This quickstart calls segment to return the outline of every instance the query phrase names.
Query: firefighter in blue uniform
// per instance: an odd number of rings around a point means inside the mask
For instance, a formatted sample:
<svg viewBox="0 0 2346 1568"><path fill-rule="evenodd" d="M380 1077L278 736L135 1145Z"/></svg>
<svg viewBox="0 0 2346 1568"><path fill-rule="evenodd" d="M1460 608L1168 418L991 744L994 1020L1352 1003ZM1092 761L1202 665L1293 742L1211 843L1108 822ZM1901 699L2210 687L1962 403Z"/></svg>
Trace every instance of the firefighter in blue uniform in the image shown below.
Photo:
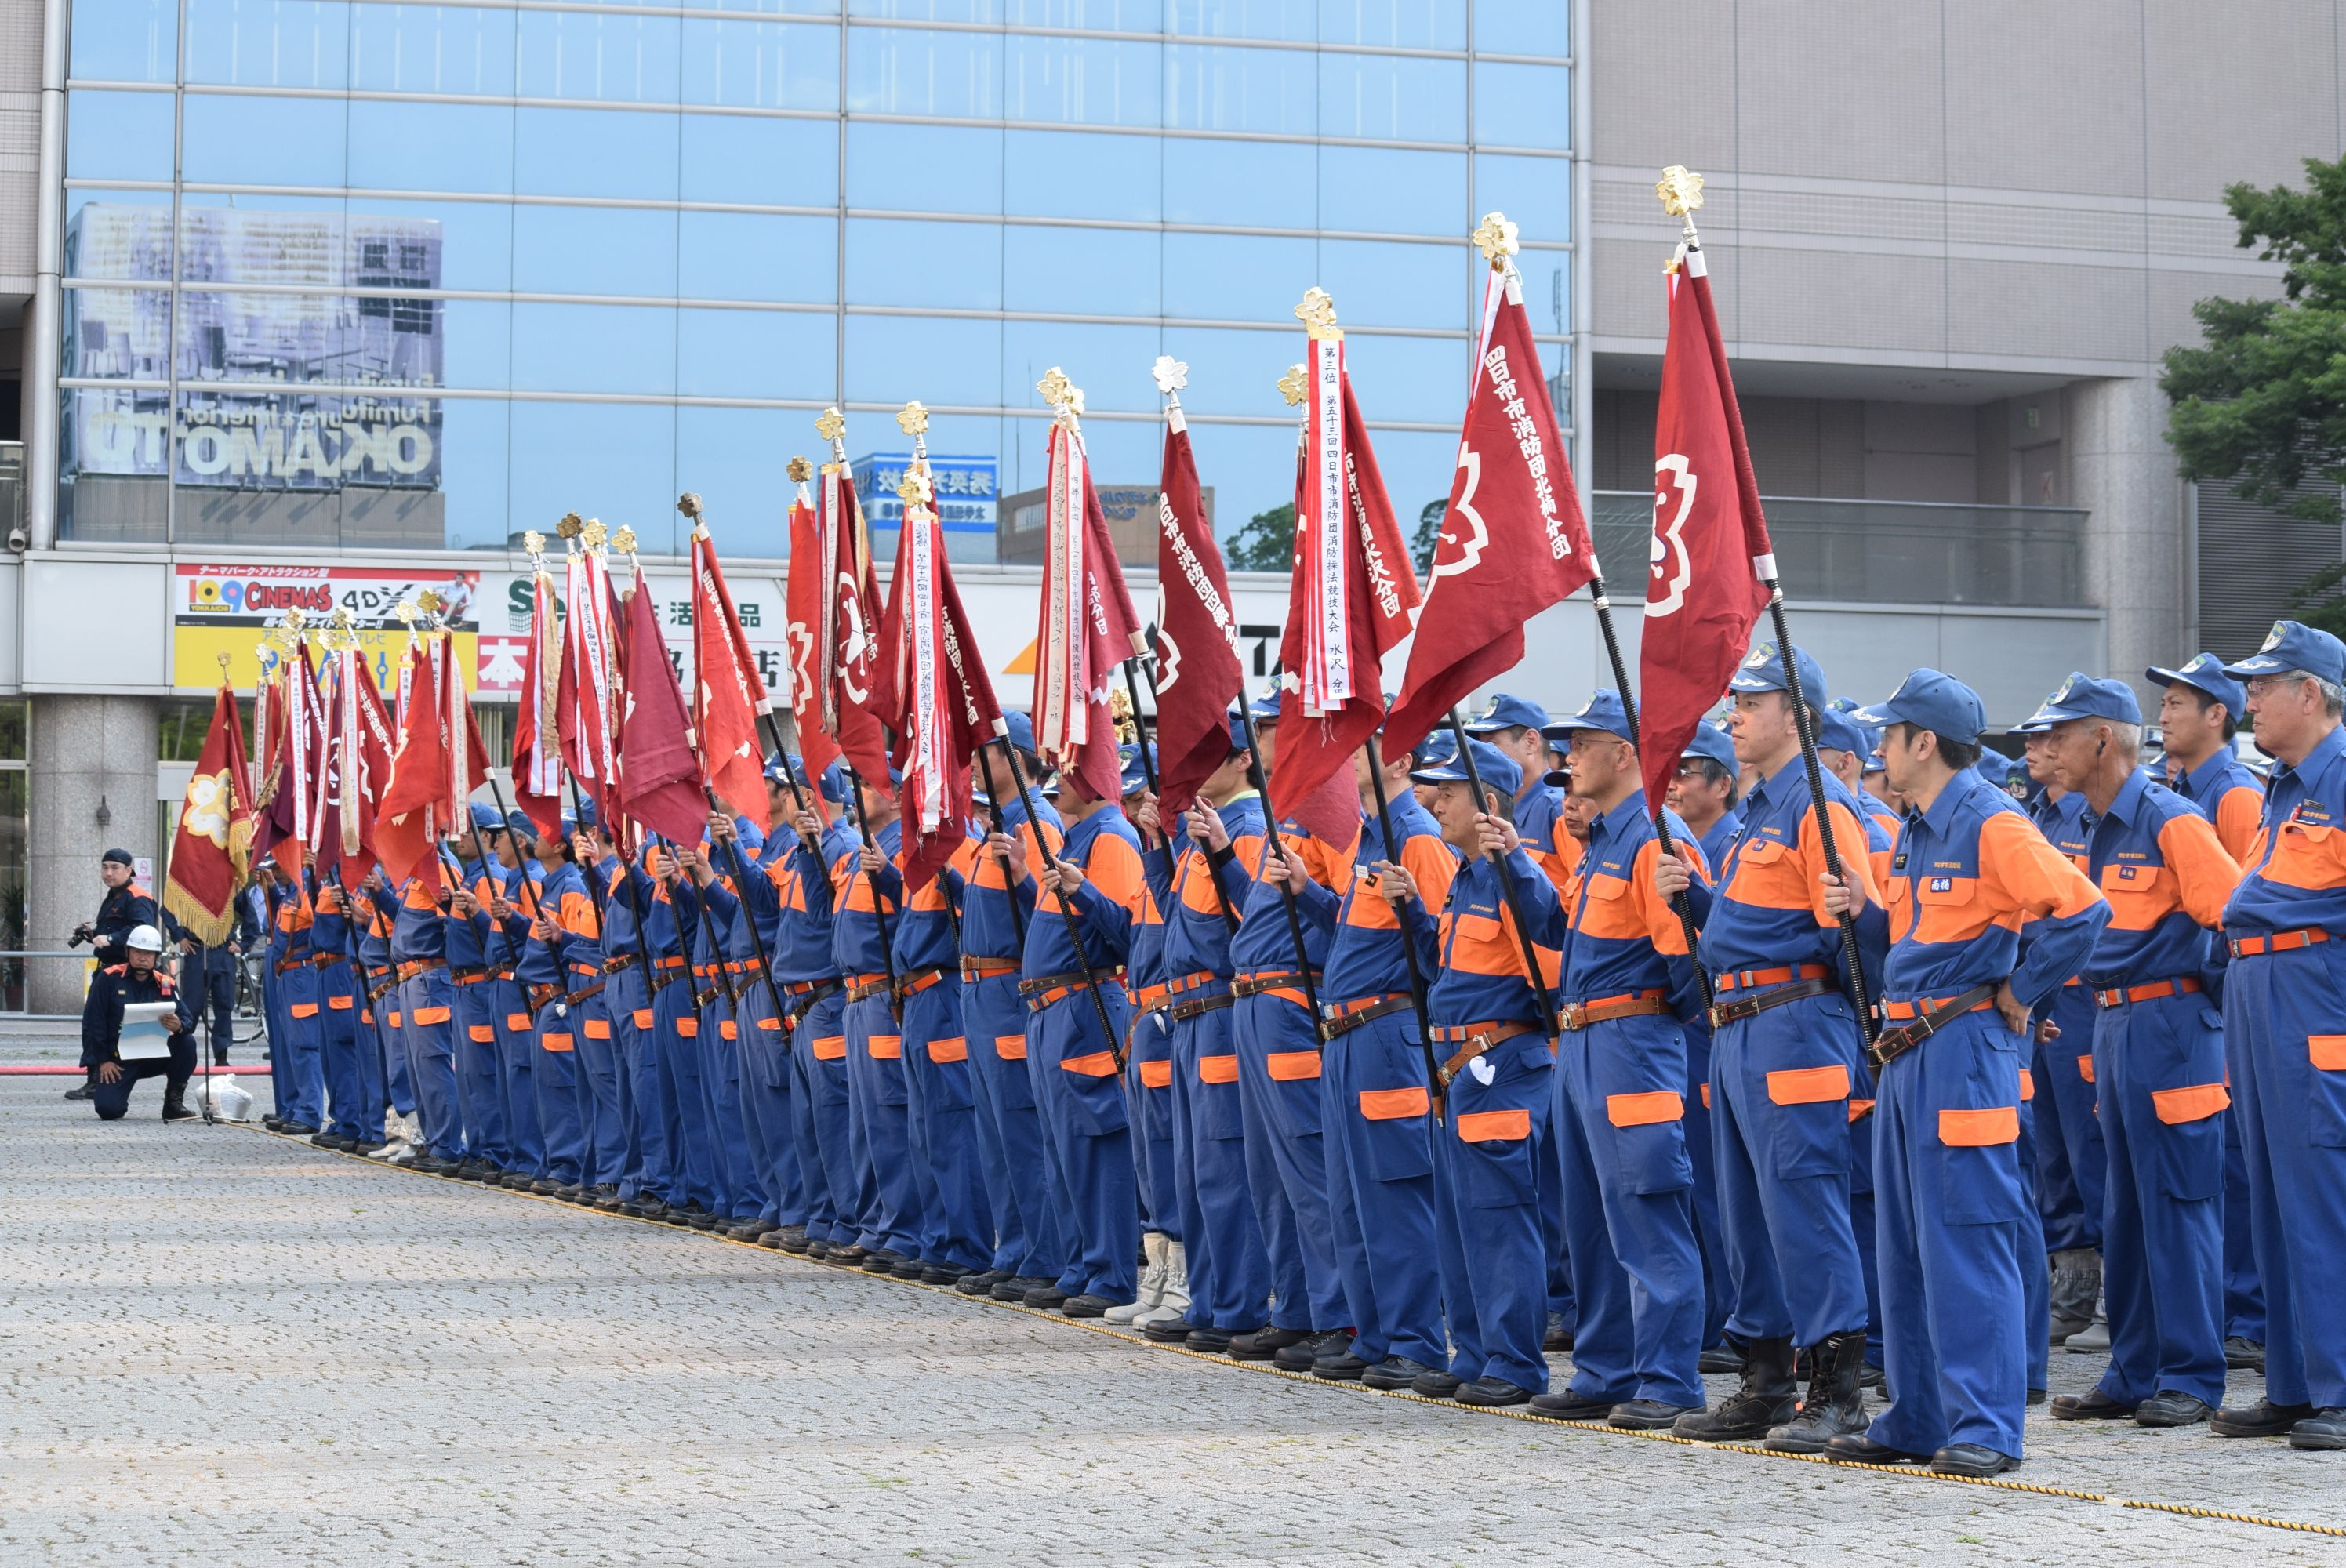
<svg viewBox="0 0 2346 1568"><path fill-rule="evenodd" d="M852 830L834 816L827 824L790 796L792 836L770 871L778 887L779 915L771 956L782 997L781 1019L790 1074L791 1123L805 1198L804 1220L762 1237L760 1245L821 1259L833 1246L852 1246L854 1186L848 1177L844 1070L844 983L835 955L833 892L828 865L852 846ZM794 781L801 796L815 793L801 759L769 762L770 799L780 812L781 799ZM843 791L843 772L833 767L821 779L821 799L831 802L834 772ZM838 1052L826 1057L817 1047L836 1040Z"/></svg>
<svg viewBox="0 0 2346 1568"><path fill-rule="evenodd" d="M377 902L393 912L390 949L397 986L384 1001L403 1058L421 1135L420 1144L393 1162L431 1175L454 1175L461 1165L464 1145L451 1041L453 987L448 977L439 869L435 860L430 881L409 874L400 884L395 898Z"/></svg>
<svg viewBox="0 0 2346 1568"><path fill-rule="evenodd" d="M1729 730L1708 720L1698 725L1683 751L1677 773L1667 795L1667 804L1687 822L1707 867L1716 869L1723 864L1729 848L1742 827L1745 813L1739 808L1737 789L1740 768Z"/></svg>
<svg viewBox="0 0 2346 1568"><path fill-rule="evenodd" d="M385 1111L402 1118L413 1114L413 1104L406 1075L404 1054L398 1043L396 1029L387 1022L386 1005L394 1004L397 981L390 952L393 900L379 867L370 871L353 895L354 962L362 984L358 1018L363 1080L361 1130L352 1151L386 1158L393 1152L386 1134Z"/></svg>
<svg viewBox="0 0 2346 1568"><path fill-rule="evenodd" d="M606 1192L598 1188L592 1206L605 1212L627 1212L629 1204L641 1204L647 1190L665 1187L668 1165L649 1000L635 910L649 897L643 876L627 876L610 825L597 821L592 831L573 837L573 858L600 914L604 1004L616 1050L622 1126L616 1176Z"/></svg>
<svg viewBox="0 0 2346 1568"><path fill-rule="evenodd" d="M452 839L444 858L452 888L447 915L446 947L453 1010L451 1027L459 1090L469 1131L467 1156L457 1174L470 1179L501 1183L505 1173L517 1166L500 1035L493 1012L495 980L510 952L505 933L495 927L483 905L500 890L493 867L492 836L505 824L493 808L474 806L466 830Z"/></svg>
<svg viewBox="0 0 2346 1568"><path fill-rule="evenodd" d="M1126 982L1134 1010L1127 1023L1126 1082L1145 1262L1132 1302L1105 1311L1106 1322L1141 1326L1180 1319L1188 1308L1188 1268L1173 1150L1172 1038L1168 1012L1167 916L1144 849L1141 901L1132 932ZM1153 742L1145 766L1138 746L1128 745L1120 751L1125 809L1148 847L1163 842L1163 827L1149 784L1157 759ZM1177 840L1169 851L1178 854L1183 846Z"/></svg>
<svg viewBox="0 0 2346 1568"><path fill-rule="evenodd" d="M578 1201L614 1206L627 1158L627 1125L631 1105L608 995L603 941L604 901L586 871L597 862L598 815L593 800L581 799L578 817L566 815L562 821L567 860L566 881L573 888L553 911L560 929L566 999L576 1026L575 1061L584 1134Z"/></svg>
<svg viewBox="0 0 2346 1568"><path fill-rule="evenodd" d="M769 868L792 841L787 828L765 836L746 820L717 810L709 817L709 858L696 879L723 933L727 972L734 984L740 1112L763 1202L758 1213L728 1231L729 1239L756 1242L787 1224L804 1227L805 1196L793 1126L782 1007L764 966L771 963L780 918L780 898Z"/></svg>
<svg viewBox="0 0 2346 1568"><path fill-rule="evenodd" d="M311 1142L344 1152L353 1152L364 1135L367 1110L379 1114L379 1100L370 1104L362 1053L372 1049L372 1041L361 1033L358 1019L362 986L354 958L354 907L348 891L336 881L316 889L311 932L312 958L321 1001L321 1065L324 1076L326 1116ZM191 1004L200 1005L202 993L190 993Z"/></svg>
<svg viewBox="0 0 2346 1568"><path fill-rule="evenodd" d="M324 1114L321 1010L319 982L311 939L315 910L309 890L310 871L305 868L300 879L280 881L276 888L271 919L280 938L274 964L278 985L280 1015L285 1026L281 1044L272 1049L272 1088L276 1103L275 1115L262 1119L272 1130L304 1138L320 1131Z"/></svg>
<svg viewBox="0 0 2346 1568"><path fill-rule="evenodd" d="M653 1003L658 1099L666 1145L671 1153L670 1183L659 1217L678 1227L713 1230L727 1222L722 1163L703 1092L699 1044L702 978L693 975L697 912L682 867L666 841L655 840L648 850L645 871L651 880L651 896L644 904L645 932L653 958Z"/></svg>
<svg viewBox="0 0 2346 1568"><path fill-rule="evenodd" d="M534 1071L537 1043L525 990L517 976L525 942L525 922L516 916L525 848L537 838L537 828L519 810L504 819L474 809L487 858L467 871L468 880L452 899L452 909L464 910L485 969L478 983L458 988L458 1010L473 1009L467 1030L484 1023L492 1033L510 1161L495 1183L514 1190L531 1190L547 1173Z"/></svg>
<svg viewBox="0 0 2346 1568"><path fill-rule="evenodd" d="M718 1188L708 1222L694 1218L694 1227L729 1232L756 1224L768 1201L754 1137L743 1099L740 1023L736 993L740 975L729 966L732 943L718 901L729 894L702 848L676 844L671 854L687 875L669 890L689 954L696 1010L689 1039L698 1071L700 1117L713 1134L712 1167Z"/></svg>
<svg viewBox="0 0 2346 1568"><path fill-rule="evenodd" d="M510 905L505 934L520 954L515 972L529 1024L520 1037L535 1045L530 1074L546 1157L546 1175L534 1179L529 1189L543 1196L577 1197L587 1159L588 1112L577 1074L579 1020L567 1003L570 978L562 953L568 923L580 918L588 895L569 858L567 840L540 832L531 848L531 862L522 867L518 905ZM591 921L591 905L583 913Z"/></svg>
<svg viewBox="0 0 2346 1568"><path fill-rule="evenodd" d="M176 920L165 915L166 934L180 942L183 954L182 973L188 983L184 987L207 1024L212 1065L228 1066L234 1038L233 1018L240 956L261 943L260 922L242 891L233 899L229 911L230 933L226 941L208 946L201 943Z"/></svg>
<svg viewBox="0 0 2346 1568"><path fill-rule="evenodd" d="M860 791L862 830L871 836L832 864L835 953L846 981L844 1034L851 1158L863 1198L859 1217L860 1266L869 1272L886 1273L914 1257L921 1222L917 1191L911 1172L903 1035L890 978L895 930L902 919L901 823L894 789L902 776L892 768L885 785L854 777L852 786Z"/></svg>

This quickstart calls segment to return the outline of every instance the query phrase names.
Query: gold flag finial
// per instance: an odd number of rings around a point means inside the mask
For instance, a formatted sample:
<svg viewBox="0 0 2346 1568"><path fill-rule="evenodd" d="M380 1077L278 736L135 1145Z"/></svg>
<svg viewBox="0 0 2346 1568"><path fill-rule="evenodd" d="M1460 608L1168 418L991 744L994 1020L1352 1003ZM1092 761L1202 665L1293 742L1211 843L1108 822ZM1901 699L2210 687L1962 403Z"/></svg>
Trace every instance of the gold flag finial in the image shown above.
<svg viewBox="0 0 2346 1568"><path fill-rule="evenodd" d="M1069 423L1084 414L1086 411L1084 393L1058 366L1053 366L1035 384L1035 390L1053 409L1061 423Z"/></svg>
<svg viewBox="0 0 2346 1568"><path fill-rule="evenodd" d="M1673 165L1665 168L1655 188L1667 215L1686 219L1703 204L1704 177L1682 166Z"/></svg>
<svg viewBox="0 0 2346 1568"><path fill-rule="evenodd" d="M436 590L427 589L417 595L416 604L426 616L437 615L445 602Z"/></svg>
<svg viewBox="0 0 2346 1568"><path fill-rule="evenodd" d="M896 422L907 436L917 436L925 433L929 423L929 413L923 404L916 400L906 403L895 417Z"/></svg>
<svg viewBox="0 0 2346 1568"><path fill-rule="evenodd" d="M1293 313L1306 325L1308 335L1314 340L1339 340L1341 335L1331 297L1323 289L1314 286L1308 290Z"/></svg>
<svg viewBox="0 0 2346 1568"><path fill-rule="evenodd" d="M908 514L915 508L925 506L928 499L926 475L917 468L908 468L902 482L897 488L897 494Z"/></svg>
<svg viewBox="0 0 2346 1568"><path fill-rule="evenodd" d="M598 551L604 549L608 540L608 530L597 519L587 519L580 529L580 539L583 546L591 551Z"/></svg>
<svg viewBox="0 0 2346 1568"><path fill-rule="evenodd" d="M419 605L413 599L403 599L394 607L393 616L403 624L411 624L417 618L421 612Z"/></svg>
<svg viewBox="0 0 2346 1568"><path fill-rule="evenodd" d="M787 474L793 483L804 484L812 475L812 463L802 455L794 455L787 463Z"/></svg>
<svg viewBox="0 0 2346 1568"><path fill-rule="evenodd" d="M577 538L584 527L584 521L576 512L565 513L557 524L556 530L557 535L566 540Z"/></svg>
<svg viewBox="0 0 2346 1568"><path fill-rule="evenodd" d="M815 427L825 443L838 443L843 437L845 421L839 409L834 406L826 409L815 421Z"/></svg>
<svg viewBox="0 0 2346 1568"><path fill-rule="evenodd" d="M687 492L681 494L677 503L678 512L698 523L702 512L702 502L697 493ZM620 546L624 549L629 546Z"/></svg>
<svg viewBox="0 0 2346 1568"><path fill-rule="evenodd" d="M530 555L536 556L543 553L546 543L545 535L541 532L535 530L527 530L523 536L524 548Z"/></svg>
<svg viewBox="0 0 2346 1568"><path fill-rule="evenodd" d="M630 525L623 525L610 535L611 547L631 556L635 554L638 543L637 535ZM688 514L697 520L699 515L697 506L694 511ZM697 501L697 497L688 496L686 498Z"/></svg>
<svg viewBox="0 0 2346 1568"><path fill-rule="evenodd" d="M1160 355L1152 365L1152 374L1161 393L1169 396L1185 388L1189 367L1187 363L1174 359L1168 355Z"/></svg>
<svg viewBox="0 0 2346 1568"><path fill-rule="evenodd" d="M1494 270L1504 271L1510 259L1519 251L1517 226L1504 218L1503 213L1494 211L1486 215L1470 237Z"/></svg>
<svg viewBox="0 0 2346 1568"><path fill-rule="evenodd" d="M1300 405L1308 392L1309 378L1304 364L1298 363L1290 366L1287 372L1277 382L1278 388L1290 406Z"/></svg>
<svg viewBox="0 0 2346 1568"><path fill-rule="evenodd" d="M223 681L227 678L231 661L230 656L224 651L218 653L215 657L221 669Z"/></svg>

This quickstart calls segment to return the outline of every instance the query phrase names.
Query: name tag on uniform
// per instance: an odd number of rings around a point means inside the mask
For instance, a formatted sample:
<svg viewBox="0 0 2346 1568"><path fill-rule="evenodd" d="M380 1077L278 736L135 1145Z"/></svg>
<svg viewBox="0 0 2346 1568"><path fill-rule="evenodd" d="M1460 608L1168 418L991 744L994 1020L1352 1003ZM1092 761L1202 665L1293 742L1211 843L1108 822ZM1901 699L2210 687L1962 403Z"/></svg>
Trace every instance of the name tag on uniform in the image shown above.
<svg viewBox="0 0 2346 1568"><path fill-rule="evenodd" d="M2118 879L2123 881L2130 881L2136 880L2138 868L2133 865L2122 865L2117 868Z"/></svg>
<svg viewBox="0 0 2346 1568"><path fill-rule="evenodd" d="M1933 877L1928 880L1928 891L1935 892L1944 892L1951 891L1953 887L1953 879L1946 877Z"/></svg>

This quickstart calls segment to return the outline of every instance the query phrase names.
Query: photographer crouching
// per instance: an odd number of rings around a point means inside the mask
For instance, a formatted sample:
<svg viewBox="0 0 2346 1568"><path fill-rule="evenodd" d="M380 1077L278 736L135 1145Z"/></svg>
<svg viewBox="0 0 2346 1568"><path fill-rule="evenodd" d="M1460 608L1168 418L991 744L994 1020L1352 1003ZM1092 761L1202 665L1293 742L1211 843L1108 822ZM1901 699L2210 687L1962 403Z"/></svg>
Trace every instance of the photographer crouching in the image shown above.
<svg viewBox="0 0 2346 1568"><path fill-rule="evenodd" d="M141 1079L161 1075L167 1080L161 1118L170 1122L196 1115L184 1103L185 1090L196 1066L195 1013L159 964L164 946L163 935L150 923L132 929L122 941L123 962L102 969L93 980L83 1024L83 1060L93 1064L91 1098L100 1120L118 1120L126 1115L132 1088ZM168 1057L123 1060L119 1054L127 1009L138 1003L171 1003L174 1010L160 1021L168 1035Z"/></svg>
<svg viewBox="0 0 2346 1568"><path fill-rule="evenodd" d="M101 972L126 962L126 940L135 929L155 927L159 918L156 902L147 889L135 881L135 860L127 849L112 848L101 856L100 877L106 890L96 919L80 924L69 937L68 946L94 943L96 962ZM90 1054L91 1020L97 990L95 977L85 1002L83 1023L85 1048L80 1064L87 1074L83 1084L65 1093L68 1100L95 1099L99 1084L98 1059Z"/></svg>

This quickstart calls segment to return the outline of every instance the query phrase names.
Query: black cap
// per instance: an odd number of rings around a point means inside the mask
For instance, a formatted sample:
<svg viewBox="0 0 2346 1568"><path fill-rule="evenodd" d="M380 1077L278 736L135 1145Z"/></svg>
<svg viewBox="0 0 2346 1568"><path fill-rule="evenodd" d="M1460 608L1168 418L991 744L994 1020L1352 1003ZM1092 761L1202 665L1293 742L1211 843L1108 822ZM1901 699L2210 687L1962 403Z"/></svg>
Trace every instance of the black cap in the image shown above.
<svg viewBox="0 0 2346 1568"><path fill-rule="evenodd" d="M109 862L120 864L127 867L135 867L135 858L126 850L119 848L110 848L103 853L101 860L102 863Z"/></svg>

